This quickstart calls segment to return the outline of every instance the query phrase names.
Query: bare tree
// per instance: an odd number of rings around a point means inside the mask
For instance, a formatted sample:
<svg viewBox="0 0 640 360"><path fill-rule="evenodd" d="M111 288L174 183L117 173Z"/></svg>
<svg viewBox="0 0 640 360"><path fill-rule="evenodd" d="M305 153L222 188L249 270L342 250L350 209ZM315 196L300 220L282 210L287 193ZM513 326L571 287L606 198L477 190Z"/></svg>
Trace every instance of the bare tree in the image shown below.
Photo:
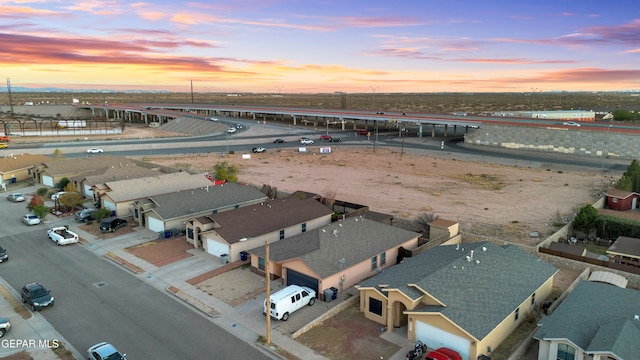
<svg viewBox="0 0 640 360"><path fill-rule="evenodd" d="M324 203L327 207L332 208L332 207L335 202L337 194L337 190L328 188L325 188L323 192L323 197Z"/></svg>
<svg viewBox="0 0 640 360"><path fill-rule="evenodd" d="M438 219L440 217L432 212L426 212L421 214L417 216L415 221L418 226L423 229L423 233L428 234L430 229L430 223Z"/></svg>

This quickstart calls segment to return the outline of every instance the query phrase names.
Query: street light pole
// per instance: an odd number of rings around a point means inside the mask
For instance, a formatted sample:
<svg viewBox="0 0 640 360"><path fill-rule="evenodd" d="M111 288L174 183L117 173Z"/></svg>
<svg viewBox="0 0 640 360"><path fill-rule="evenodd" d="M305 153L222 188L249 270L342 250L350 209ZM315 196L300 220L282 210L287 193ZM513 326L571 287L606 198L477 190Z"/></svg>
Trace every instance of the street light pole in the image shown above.
<svg viewBox="0 0 640 360"><path fill-rule="evenodd" d="M372 96L372 110L375 111L375 93L378 87L376 86L372 86L370 87L373 93Z"/></svg>
<svg viewBox="0 0 640 360"><path fill-rule="evenodd" d="M612 125L610 124L607 130L606 137L605 135L604 148L602 164L602 170L600 171L604 172L605 170L605 162L607 154L608 149L609 131L611 129Z"/></svg>

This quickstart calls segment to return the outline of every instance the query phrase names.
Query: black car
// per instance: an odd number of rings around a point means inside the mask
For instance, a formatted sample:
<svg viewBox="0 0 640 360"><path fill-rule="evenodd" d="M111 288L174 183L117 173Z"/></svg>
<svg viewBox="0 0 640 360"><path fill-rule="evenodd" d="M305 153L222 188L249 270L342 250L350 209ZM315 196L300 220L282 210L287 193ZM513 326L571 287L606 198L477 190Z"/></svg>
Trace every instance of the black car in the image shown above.
<svg viewBox="0 0 640 360"><path fill-rule="evenodd" d="M5 249L1 247L0 248L0 263L8 260L8 255Z"/></svg>
<svg viewBox="0 0 640 360"><path fill-rule="evenodd" d="M329 140L329 142L341 142L341 139L339 138L331 137Z"/></svg>
<svg viewBox="0 0 640 360"><path fill-rule="evenodd" d="M119 218L115 218L111 219L105 220L100 224L100 231L105 232L114 232L119 229L123 227L127 226L127 221L123 219Z"/></svg>
<svg viewBox="0 0 640 360"><path fill-rule="evenodd" d="M75 213L74 218L76 221L81 222L86 222L92 219L92 214L97 210L95 209L83 209Z"/></svg>
<svg viewBox="0 0 640 360"><path fill-rule="evenodd" d="M39 283L35 282L23 286L21 292L22 302L29 305L33 311L38 311L45 307L52 306L54 305L54 297L50 293L44 286Z"/></svg>
<svg viewBox="0 0 640 360"><path fill-rule="evenodd" d="M284 143L287 142L283 139L276 139L272 142L275 143Z"/></svg>

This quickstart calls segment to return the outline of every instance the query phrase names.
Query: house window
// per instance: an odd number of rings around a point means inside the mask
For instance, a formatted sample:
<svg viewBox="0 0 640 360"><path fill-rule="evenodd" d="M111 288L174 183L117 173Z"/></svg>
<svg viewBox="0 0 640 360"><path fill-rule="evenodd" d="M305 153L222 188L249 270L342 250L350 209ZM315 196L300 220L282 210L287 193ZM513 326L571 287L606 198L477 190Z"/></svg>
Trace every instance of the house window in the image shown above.
<svg viewBox="0 0 640 360"><path fill-rule="evenodd" d="M518 307L515 311L515 320L516 322L519 318L519 309Z"/></svg>
<svg viewBox="0 0 640 360"><path fill-rule="evenodd" d="M557 357L558 360L574 360L575 358L575 349L572 347L566 344L558 344Z"/></svg>
<svg viewBox="0 0 640 360"><path fill-rule="evenodd" d="M618 198L614 198L616 197L612 198L612 202L615 203L619 202L618 201Z"/></svg>
<svg viewBox="0 0 640 360"><path fill-rule="evenodd" d="M265 259L261 257L259 257L258 262L258 267L259 269L264 271L265 269Z"/></svg>
<svg viewBox="0 0 640 360"><path fill-rule="evenodd" d="M385 254L384 252L380 254L380 265L381 267L385 265L386 263L386 252Z"/></svg>
<svg viewBox="0 0 640 360"><path fill-rule="evenodd" d="M379 316L382 316L382 301L379 300L374 298L369 297L369 312L370 312Z"/></svg>
<svg viewBox="0 0 640 360"><path fill-rule="evenodd" d="M239 205L235 205L234 208L237 209L240 207Z"/></svg>
<svg viewBox="0 0 640 360"><path fill-rule="evenodd" d="M371 258L371 270L374 271L377 267L377 256L375 256Z"/></svg>
<svg viewBox="0 0 640 360"><path fill-rule="evenodd" d="M215 208L212 212L212 214L217 214L218 212L217 208L216 210Z"/></svg>
<svg viewBox="0 0 640 360"><path fill-rule="evenodd" d="M304 232L302 233L306 232L306 223L303 223L301 226L301 232Z"/></svg>
<svg viewBox="0 0 640 360"><path fill-rule="evenodd" d="M535 305L535 295L537 294L533 293L531 297L531 305Z"/></svg>
<svg viewBox="0 0 640 360"><path fill-rule="evenodd" d="M282 240L285 238L285 231L283 228L281 231L280 229L279 235L279 239Z"/></svg>

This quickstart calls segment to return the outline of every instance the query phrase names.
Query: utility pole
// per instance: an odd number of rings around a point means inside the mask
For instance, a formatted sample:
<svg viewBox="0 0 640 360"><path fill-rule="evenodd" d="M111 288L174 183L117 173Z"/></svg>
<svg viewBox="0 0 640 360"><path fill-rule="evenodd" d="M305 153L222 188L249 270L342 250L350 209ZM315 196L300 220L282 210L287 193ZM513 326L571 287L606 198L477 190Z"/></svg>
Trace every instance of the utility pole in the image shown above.
<svg viewBox="0 0 640 360"><path fill-rule="evenodd" d="M265 257L265 272L266 280L265 278L266 290L265 288L266 296L266 345L269 346L271 345L270 318L271 318L270 313L271 306L270 297L270 276L269 265L270 267L269 260L269 244L268 239L265 242L265 248L266 252Z"/></svg>
<svg viewBox="0 0 640 360"><path fill-rule="evenodd" d="M12 119L14 116L14 111L12 98L11 87L10 79L8 77L7 80L7 85L8 93L10 108L10 115Z"/></svg>
<svg viewBox="0 0 640 360"><path fill-rule="evenodd" d="M193 82L191 79L190 85L191 83L191 101L193 105L194 102L193 86Z"/></svg>
<svg viewBox="0 0 640 360"><path fill-rule="evenodd" d="M375 111L375 93L378 87L376 86L372 86L370 87L373 93L372 96L372 110Z"/></svg>

